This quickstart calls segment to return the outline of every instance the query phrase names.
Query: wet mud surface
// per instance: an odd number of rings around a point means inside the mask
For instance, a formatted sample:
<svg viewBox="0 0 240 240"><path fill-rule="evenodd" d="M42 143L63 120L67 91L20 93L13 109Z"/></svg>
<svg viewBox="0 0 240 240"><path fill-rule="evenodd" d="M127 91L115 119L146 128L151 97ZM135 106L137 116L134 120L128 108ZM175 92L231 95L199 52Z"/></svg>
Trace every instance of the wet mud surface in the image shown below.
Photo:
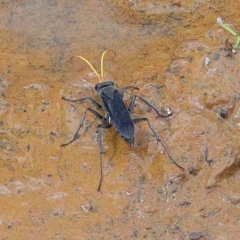
<svg viewBox="0 0 240 240"><path fill-rule="evenodd" d="M219 16L239 33L239 4L235 1L159 1L95 1L26 1L1 1L0 44L0 124L1 128L0 149L0 239L160 239L237 239L240 234L240 153L239 146L240 134L240 76L239 71L240 57L239 52L231 56L224 45L227 38L232 44L236 40L215 22ZM69 60L75 54L84 56L100 71L100 60L102 52L108 48L114 49L116 56L110 52L105 56L104 75L106 80L113 80L118 87L133 85L141 89L137 91L127 91L123 98L127 106L132 95L137 94L147 99L159 110L166 111L170 109L174 112L169 118L160 118L142 102L136 101L133 117L147 117L173 157L186 171L181 171L170 160L145 123L136 124L135 148L130 148L119 136L113 128L105 130L103 136L103 182L101 192L96 191L99 179L99 152L95 130L100 121L89 113L78 140L66 147L59 146L70 140L76 131L86 108L92 106L90 102L80 103L71 103L61 100L62 96L76 99L88 96L98 99L93 87L99 82L91 69L80 59Z"/></svg>

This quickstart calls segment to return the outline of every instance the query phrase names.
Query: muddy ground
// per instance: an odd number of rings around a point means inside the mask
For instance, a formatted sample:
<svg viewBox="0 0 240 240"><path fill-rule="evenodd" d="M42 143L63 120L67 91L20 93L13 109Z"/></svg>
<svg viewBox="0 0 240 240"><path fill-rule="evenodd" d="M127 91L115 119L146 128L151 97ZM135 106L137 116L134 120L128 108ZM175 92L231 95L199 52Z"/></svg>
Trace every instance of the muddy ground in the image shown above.
<svg viewBox="0 0 240 240"><path fill-rule="evenodd" d="M224 45L227 38L232 44L236 39L218 25L216 19L220 17L235 30L239 32L240 6L236 1L137 1L111 1L107 0L69 1L1 1L0 30L0 115L1 136L0 143L0 239L59 239L64 240L93 239L222 239L239 239L240 231L240 152L239 148L240 132L240 52L231 55ZM133 85L141 89L137 91L127 91L123 99L128 104L131 96L137 94L147 99L159 110L174 112L169 118L160 118L142 102L137 100L132 116L148 118L173 157L185 170L183 171L174 165L145 123L136 124L135 148L130 148L119 136L113 128L105 130L103 134L103 180L101 192L96 191L99 179L99 151L95 131L99 121L89 113L78 140L64 148L59 146L72 138L86 109L91 103L71 103L61 100L62 96L76 99L89 96L98 98L93 88L99 81L88 65L79 59L69 60L75 54L85 56L100 72L100 60L102 52L108 48L114 49L116 56L111 52L105 55L104 70L105 80L113 80L118 87Z"/></svg>

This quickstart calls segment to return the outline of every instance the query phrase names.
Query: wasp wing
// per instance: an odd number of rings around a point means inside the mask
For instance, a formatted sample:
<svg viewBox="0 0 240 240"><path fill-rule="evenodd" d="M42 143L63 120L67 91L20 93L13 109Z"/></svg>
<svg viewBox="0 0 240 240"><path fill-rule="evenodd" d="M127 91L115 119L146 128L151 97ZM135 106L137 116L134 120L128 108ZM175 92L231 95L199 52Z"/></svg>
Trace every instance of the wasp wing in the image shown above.
<svg viewBox="0 0 240 240"><path fill-rule="evenodd" d="M108 91L104 91L101 96L103 107L105 111L110 119L110 121L121 136L126 140L132 140L134 137L134 124L126 107L120 94L117 90L113 88L109 88Z"/></svg>

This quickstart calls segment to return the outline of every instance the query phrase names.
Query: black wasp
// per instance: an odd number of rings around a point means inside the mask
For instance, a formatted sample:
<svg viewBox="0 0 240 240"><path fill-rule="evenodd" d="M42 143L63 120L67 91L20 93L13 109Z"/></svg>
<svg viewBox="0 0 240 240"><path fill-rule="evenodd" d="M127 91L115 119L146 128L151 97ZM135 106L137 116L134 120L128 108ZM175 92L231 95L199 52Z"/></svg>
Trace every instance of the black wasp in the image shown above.
<svg viewBox="0 0 240 240"><path fill-rule="evenodd" d="M93 66L88 60L81 56L77 55L73 56L81 59L87 63L91 68L99 79L99 83L94 87L101 101L101 104L97 103L94 99L90 97L86 97L78 99L71 99L64 97L61 98L69 102L82 102L87 100L91 102L96 107L103 110L105 115L104 116L100 114L92 108L87 108L81 119L80 124L73 138L68 142L61 145L61 146L65 146L69 144L78 139L79 135L79 131L83 126L87 113L90 112L101 121L97 126L97 140L99 145L100 159L100 177L98 186L97 190L100 191L102 182L103 175L102 168L102 159L103 149L102 144L101 129L105 129L109 128L113 126L121 137L132 147L134 146L134 140L135 136L134 129L134 124L141 122L146 121L149 127L155 136L157 141L160 142L163 148L172 162L178 167L182 170L184 170L173 158L164 144L161 140L156 132L149 122L148 118L138 118L132 119L130 115L133 109L135 102L137 98L146 104L150 108L156 112L158 116L163 117L168 117L172 113L163 113L159 111L153 106L145 99L140 96L135 95L131 98L130 103L128 109L125 105L123 101L123 97L125 90L130 88L137 89L137 87L127 86L117 89L112 81L104 81L103 74L103 62L105 53L112 50L108 49L103 52L101 59L101 75L99 75Z"/></svg>

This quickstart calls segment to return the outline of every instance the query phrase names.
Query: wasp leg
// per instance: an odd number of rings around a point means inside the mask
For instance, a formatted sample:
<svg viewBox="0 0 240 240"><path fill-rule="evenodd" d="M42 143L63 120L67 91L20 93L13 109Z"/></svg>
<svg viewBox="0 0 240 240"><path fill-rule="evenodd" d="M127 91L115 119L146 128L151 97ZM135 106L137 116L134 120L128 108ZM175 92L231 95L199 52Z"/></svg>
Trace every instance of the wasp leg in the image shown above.
<svg viewBox="0 0 240 240"><path fill-rule="evenodd" d="M87 112L88 111L89 111L93 114L99 119L103 121L104 119L105 121L105 118L94 110L90 108L87 108L82 118L81 119L80 124L75 134L74 133L74 137L69 142L62 144L61 143L61 147L67 146L68 145L73 142L77 139L78 139L79 134L78 133L83 126L83 124L85 120Z"/></svg>
<svg viewBox="0 0 240 240"><path fill-rule="evenodd" d="M130 104L128 108L128 111L131 112L132 112L132 110L134 106L136 99L137 98L138 98L145 103L148 107L153 109L158 115L159 116L163 117L167 117L171 115L172 114L171 112L169 113L160 112L145 99L137 95L134 95L131 99Z"/></svg>
<svg viewBox="0 0 240 240"><path fill-rule="evenodd" d="M112 125L111 125L106 122L106 123L99 124L97 127L97 132L96 130L97 135L97 139L99 147L100 161L100 175L99 182L97 190L98 191L100 192L102 183L103 176L103 172L102 167L103 169L102 162L103 149L102 142L102 133L100 129L101 128L106 129L112 127Z"/></svg>
<svg viewBox="0 0 240 240"><path fill-rule="evenodd" d="M133 119L134 124L145 121L147 122L149 127L154 134L156 138L158 144L158 142L160 142L163 148L167 154L169 158L176 166L182 170L184 170L184 168L179 165L173 158L169 152L167 148L158 135L154 129L151 125L148 119L149 118L136 118L138 119Z"/></svg>
<svg viewBox="0 0 240 240"><path fill-rule="evenodd" d="M90 100L94 105L96 107L99 109L102 109L102 106L96 102L93 98L89 97L82 98L78 99L73 99L67 98L63 96L62 99L69 102L84 102L86 100Z"/></svg>
<svg viewBox="0 0 240 240"><path fill-rule="evenodd" d="M139 90L139 88L134 86L126 86L124 87L123 87L117 90L119 91L119 92L122 97L123 98L125 91L125 90L133 88L131 89L135 90Z"/></svg>

